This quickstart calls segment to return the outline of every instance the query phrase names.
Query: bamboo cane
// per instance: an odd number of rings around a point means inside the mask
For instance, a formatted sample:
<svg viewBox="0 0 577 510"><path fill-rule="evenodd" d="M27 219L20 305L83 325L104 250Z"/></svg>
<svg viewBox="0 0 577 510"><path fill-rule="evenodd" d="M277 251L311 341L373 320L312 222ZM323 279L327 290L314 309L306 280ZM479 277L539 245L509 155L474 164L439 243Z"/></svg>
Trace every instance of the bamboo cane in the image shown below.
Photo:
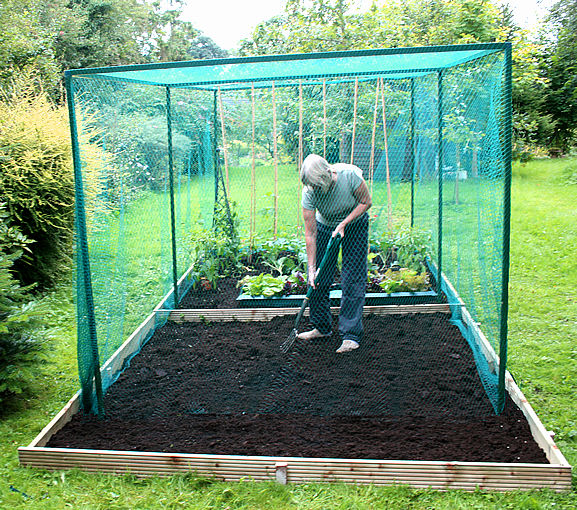
<svg viewBox="0 0 577 510"><path fill-rule="evenodd" d="M222 99L222 95L220 85L218 89L219 109L221 125L221 129L223 145L223 151L225 167L225 172L226 188L227 196L230 196L229 181L229 174L228 163L227 150L226 135L225 130L224 115Z"/></svg>
<svg viewBox="0 0 577 510"><path fill-rule="evenodd" d="M358 76L355 79L354 97L353 120L352 138L351 143L351 147L350 164L353 164L354 156L354 152L356 132L357 116L358 92Z"/></svg>
<svg viewBox="0 0 577 510"><path fill-rule="evenodd" d="M255 223L256 221L255 217L256 213L256 181L255 170L256 166L255 143L255 93L254 82L252 82L251 87L252 118L252 157L251 180L251 196L250 219L250 237L251 257L254 246L254 238L256 227Z"/></svg>
<svg viewBox="0 0 577 510"><path fill-rule="evenodd" d="M375 146L376 132L378 112L378 105L380 89L380 80L376 80L376 88L374 110L372 130L371 143L371 148L368 180L369 178L369 189L372 198L373 192L374 169L375 163Z"/></svg>
<svg viewBox="0 0 577 510"><path fill-rule="evenodd" d="M304 150L303 145L303 93L302 80L299 80L299 137L298 158L298 162L297 175L301 176L300 175L300 171L302 167L303 161L303 154ZM298 181L298 185L299 195L296 202L298 204L300 204L300 199L302 195L302 183L299 176ZM301 212L299 207L297 207L297 224L300 226L302 217Z"/></svg>
<svg viewBox="0 0 577 510"><path fill-rule="evenodd" d="M392 220L392 199L391 195L390 172L389 164L388 143L387 129L386 114L385 102L384 87L384 82L381 77L381 91L382 107L383 123L384 137L385 151L386 173L387 195L388 228L390 231Z"/></svg>
<svg viewBox="0 0 577 510"><path fill-rule="evenodd" d="M326 98L326 80L327 79L323 78L323 156L326 160L326 135L327 121Z"/></svg>
<svg viewBox="0 0 577 510"><path fill-rule="evenodd" d="M277 126L276 103L276 97L275 84L273 80L272 87L272 98L273 120L273 143L274 165L274 239L277 239L278 227L278 159L277 136Z"/></svg>

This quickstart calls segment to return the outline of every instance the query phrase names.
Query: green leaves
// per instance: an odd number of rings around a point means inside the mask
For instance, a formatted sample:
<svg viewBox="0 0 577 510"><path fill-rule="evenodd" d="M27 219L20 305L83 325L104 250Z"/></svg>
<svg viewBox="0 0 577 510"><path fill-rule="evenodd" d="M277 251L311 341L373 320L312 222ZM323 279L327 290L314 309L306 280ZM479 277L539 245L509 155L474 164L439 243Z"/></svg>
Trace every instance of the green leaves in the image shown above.
<svg viewBox="0 0 577 510"><path fill-rule="evenodd" d="M288 277L283 275L276 277L272 276L271 274L263 273L255 276L245 276L240 282L243 291L254 297L257 296L271 297L276 296L282 296L285 286Z"/></svg>
<svg viewBox="0 0 577 510"><path fill-rule="evenodd" d="M370 275L370 281L373 285L377 285L381 289L387 294L399 292L420 292L430 290L430 285L427 272L423 272L419 273L413 270L405 268L401 268L398 270L389 269L383 274L376 272Z"/></svg>
<svg viewBox="0 0 577 510"><path fill-rule="evenodd" d="M380 237L371 238L371 261L379 258L382 265L388 267L396 262L399 266L417 271L422 271L425 267L425 260L432 250L432 243L431 236L429 232L416 229L406 228L401 228L395 231L384 232Z"/></svg>
<svg viewBox="0 0 577 510"><path fill-rule="evenodd" d="M0 202L0 404L25 390L32 371L41 357L43 332L41 316L37 311L37 304L30 302L26 302L29 298L27 292L28 288L22 288L12 273L13 262L20 258L27 244L31 242L15 227L8 223L8 215L4 204Z"/></svg>

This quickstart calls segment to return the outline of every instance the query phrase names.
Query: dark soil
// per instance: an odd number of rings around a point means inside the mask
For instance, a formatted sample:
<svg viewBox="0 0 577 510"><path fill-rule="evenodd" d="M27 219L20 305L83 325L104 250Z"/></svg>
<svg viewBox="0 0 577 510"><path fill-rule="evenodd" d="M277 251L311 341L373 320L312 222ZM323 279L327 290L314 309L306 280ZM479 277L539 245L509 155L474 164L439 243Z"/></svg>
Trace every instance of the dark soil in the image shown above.
<svg viewBox="0 0 577 510"><path fill-rule="evenodd" d="M236 299L240 295L240 290L237 286L238 278L234 277L226 277L218 280L218 285L216 289L212 289L206 290L199 286L195 289L191 289L184 297L181 301L179 307L181 309L204 309L227 308L239 308Z"/></svg>
<svg viewBox="0 0 577 510"><path fill-rule="evenodd" d="M455 461L548 463L545 456L533 439L524 416L508 398L504 413L495 415L475 369L470 349L458 330L443 313L406 315L370 316L365 319L365 334L360 349L340 356L334 352L340 342L336 333L330 338L307 343L297 342L291 354L283 355L279 348L293 327L295 317L279 317L265 323L249 322L167 324L158 330L112 386L105 397L106 418L97 420L78 415L50 440L49 447L222 454Z"/></svg>

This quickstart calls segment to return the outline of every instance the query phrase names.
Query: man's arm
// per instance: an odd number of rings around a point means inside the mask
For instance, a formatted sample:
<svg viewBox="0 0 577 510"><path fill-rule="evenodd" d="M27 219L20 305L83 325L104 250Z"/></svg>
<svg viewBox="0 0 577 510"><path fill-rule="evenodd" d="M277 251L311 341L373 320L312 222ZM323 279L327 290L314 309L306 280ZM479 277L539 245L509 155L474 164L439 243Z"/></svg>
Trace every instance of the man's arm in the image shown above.
<svg viewBox="0 0 577 510"><path fill-rule="evenodd" d="M333 238L339 232L344 239L344 230L347 225L367 211L372 205L372 201L369 190L365 181L364 181L354 190L353 194L359 203L351 212L335 229L332 234Z"/></svg>
<svg viewBox="0 0 577 510"><path fill-rule="evenodd" d="M316 274L316 245L317 229L315 211L313 210L303 208L303 216L305 224L305 238L308 268L308 283L314 288L314 281Z"/></svg>

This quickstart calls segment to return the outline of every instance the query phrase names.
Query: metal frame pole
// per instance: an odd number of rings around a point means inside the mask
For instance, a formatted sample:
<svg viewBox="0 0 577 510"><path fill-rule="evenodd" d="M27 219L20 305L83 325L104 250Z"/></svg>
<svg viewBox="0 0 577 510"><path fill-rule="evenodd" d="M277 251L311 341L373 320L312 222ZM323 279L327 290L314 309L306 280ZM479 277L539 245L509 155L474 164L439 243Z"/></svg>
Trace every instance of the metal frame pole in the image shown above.
<svg viewBox="0 0 577 510"><path fill-rule="evenodd" d="M175 207L174 184L173 142L172 131L171 100L171 94L170 87L166 87L166 102L167 124L168 152L168 167L169 177L170 199L171 242L172 252L172 272L173 284L174 306L177 309L179 300L178 291L177 249L176 244Z"/></svg>
<svg viewBox="0 0 577 510"><path fill-rule="evenodd" d="M213 153L214 175L214 182L215 186L214 191L214 204L216 205L218 198L218 177L219 165L218 142L217 137L218 129L217 106L217 91L215 90L213 94L213 140L214 148ZM213 208L213 224L214 222L214 206Z"/></svg>
<svg viewBox="0 0 577 510"><path fill-rule="evenodd" d="M443 176L444 154L445 147L443 134L444 128L443 80L443 69L438 72L438 263L437 286L438 297L441 301L442 283L442 244L443 210Z"/></svg>
<svg viewBox="0 0 577 510"><path fill-rule="evenodd" d="M500 325L499 354L498 395L498 414L504 410L506 390L505 385L505 375L507 366L508 334L508 313L510 254L510 232L512 160L512 47L510 42L505 48L504 76L503 105L504 122L503 131L503 151L504 161L503 165L504 177L503 218L503 248L502 263Z"/></svg>
<svg viewBox="0 0 577 510"><path fill-rule="evenodd" d="M104 412L103 405L103 396L95 313L88 244L82 173L82 166L79 149L79 142L74 99L74 88L70 72L65 72L65 87L67 95L69 119L71 134L74 179L75 183L75 215L76 245L78 261L77 290L78 298L82 292L86 307L86 311L80 310L81 299L77 301L78 313L78 324L77 355L80 360L80 346L83 339L80 329L80 321L85 320L88 327L93 381L83 381L82 373L80 374L82 389L82 404L84 411L92 413L95 411L98 416L102 416ZM93 401L92 393L93 387L96 395L96 402ZM86 390L90 387L90 391Z"/></svg>
<svg viewBox="0 0 577 510"><path fill-rule="evenodd" d="M410 221L410 227L414 228L414 201L415 183L416 151L415 128L415 106L414 97L415 87L414 78L411 78L410 83L411 104L410 109L410 119L411 127L410 131L411 141L411 198Z"/></svg>

